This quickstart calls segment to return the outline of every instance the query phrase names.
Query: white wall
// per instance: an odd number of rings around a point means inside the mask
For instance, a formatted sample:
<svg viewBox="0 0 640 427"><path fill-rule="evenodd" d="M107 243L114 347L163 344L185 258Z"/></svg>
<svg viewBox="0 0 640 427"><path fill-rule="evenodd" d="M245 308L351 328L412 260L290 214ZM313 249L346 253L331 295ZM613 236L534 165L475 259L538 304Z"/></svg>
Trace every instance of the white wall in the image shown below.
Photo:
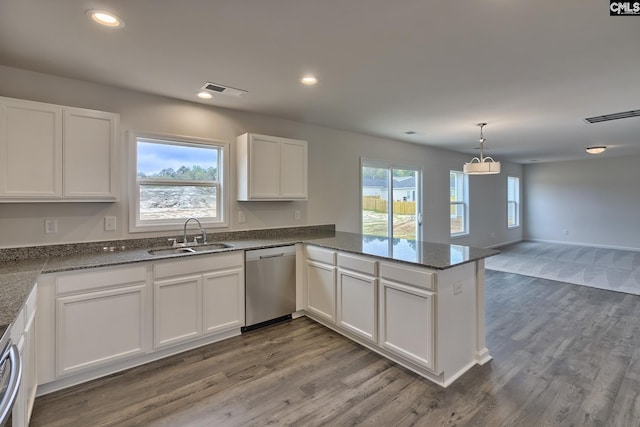
<svg viewBox="0 0 640 427"><path fill-rule="evenodd" d="M420 166L424 172L423 190L426 203L424 211L424 238L431 241L449 242L449 169L460 170L469 156L438 149L271 117L186 102L122 89L0 66L0 95L37 101L119 113L122 133L120 151L122 158L122 197L118 203L44 203L0 204L0 247L8 247L171 235L180 233L128 233L126 169L126 131L130 129L229 141L231 145L231 178L235 159L235 138L246 131L307 140L309 157L309 199L305 202L235 202L235 178L227 187L230 192L230 228L223 231L335 223L338 230L359 232L360 221L359 186L360 157ZM454 240L453 243L483 247L522 239L522 229L506 230L506 173L496 176L470 177L471 207L470 236ZM114 232L104 232L102 219L106 215L117 216L118 229ZM57 218L58 234L44 234L43 218ZM519 177L523 171L520 165L503 163L503 168ZM246 223L237 223L238 210L245 211ZM302 211L301 221L294 220L294 209Z"/></svg>
<svg viewBox="0 0 640 427"><path fill-rule="evenodd" d="M638 168L639 157L624 158L598 158L576 161L525 165L524 170L525 218L526 229L525 234L527 239L619 248L628 248L640 250L640 168ZM566 236L562 230L567 230Z"/></svg>

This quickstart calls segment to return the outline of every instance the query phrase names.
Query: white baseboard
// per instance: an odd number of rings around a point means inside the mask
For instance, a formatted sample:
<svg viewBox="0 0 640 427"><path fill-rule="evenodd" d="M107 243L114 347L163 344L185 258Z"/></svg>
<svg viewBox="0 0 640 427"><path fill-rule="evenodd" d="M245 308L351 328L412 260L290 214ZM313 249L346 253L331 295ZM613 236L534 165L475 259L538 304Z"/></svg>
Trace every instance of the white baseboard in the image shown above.
<svg viewBox="0 0 640 427"><path fill-rule="evenodd" d="M525 241L525 239L517 239L519 240L514 240L510 241L502 242L492 245L486 247L484 248L490 249L497 248Z"/></svg>
<svg viewBox="0 0 640 427"><path fill-rule="evenodd" d="M640 248L627 247L623 246L607 245L603 245L591 243L574 242L560 241L541 239L534 239L528 238L521 241L526 241L543 243L564 245L573 246L591 247L595 248L610 249L631 251L640 252Z"/></svg>

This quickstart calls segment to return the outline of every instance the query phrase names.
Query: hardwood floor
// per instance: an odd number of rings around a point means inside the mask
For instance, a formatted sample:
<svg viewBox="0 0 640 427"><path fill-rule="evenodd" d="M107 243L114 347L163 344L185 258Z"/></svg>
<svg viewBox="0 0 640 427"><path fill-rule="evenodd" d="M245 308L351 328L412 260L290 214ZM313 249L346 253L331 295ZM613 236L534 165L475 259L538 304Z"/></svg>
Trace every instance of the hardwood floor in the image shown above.
<svg viewBox="0 0 640 427"><path fill-rule="evenodd" d="M256 425L337 426L362 425L385 426L640 426L640 297L636 296L487 270L487 343L494 360L483 367L476 366L446 389L440 387L305 318L251 332L231 339L36 399L31 426L251 426Z"/></svg>

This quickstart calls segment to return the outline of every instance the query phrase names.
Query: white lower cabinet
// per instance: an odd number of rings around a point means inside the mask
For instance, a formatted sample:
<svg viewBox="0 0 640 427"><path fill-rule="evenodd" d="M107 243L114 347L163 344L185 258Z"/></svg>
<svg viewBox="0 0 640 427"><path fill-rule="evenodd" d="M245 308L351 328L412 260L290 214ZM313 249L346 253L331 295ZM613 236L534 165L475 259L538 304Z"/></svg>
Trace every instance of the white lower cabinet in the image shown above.
<svg viewBox="0 0 640 427"><path fill-rule="evenodd" d="M244 326L245 322L244 271L241 264L233 268L202 274L202 322L203 334L211 334L226 331ZM242 263L241 255L237 260Z"/></svg>
<svg viewBox="0 0 640 427"><path fill-rule="evenodd" d="M434 270L419 265L342 251L333 251L307 244L305 248L308 303L305 311L308 316L440 385L446 387L475 364L483 364L491 359L484 343L482 302L484 298L483 287L483 275L477 273L483 268L482 264L468 263L443 270Z"/></svg>
<svg viewBox="0 0 640 427"><path fill-rule="evenodd" d="M239 251L225 254L199 255L114 267L95 268L76 271L41 275L38 281L37 345L38 393L44 394L183 351L240 334L244 321L244 253ZM26 387L25 392L32 393L34 389Z"/></svg>
<svg viewBox="0 0 640 427"><path fill-rule="evenodd" d="M104 365L145 352L147 335L147 270L143 267L129 267L131 268L110 269L97 272L81 273L60 276L56 279L55 318L56 377L60 377Z"/></svg>
<svg viewBox="0 0 640 427"><path fill-rule="evenodd" d="M435 371L434 349L435 341L435 315L435 294L431 291L382 280L380 284L380 344L384 349L393 353L429 370Z"/></svg>
<svg viewBox="0 0 640 427"><path fill-rule="evenodd" d="M18 393L12 410L11 425L15 427L24 427L28 426L34 402L37 385L36 342L36 333L35 326L37 285L32 291L23 307L11 327L10 335L13 343L17 346L23 365L23 371Z"/></svg>
<svg viewBox="0 0 640 427"><path fill-rule="evenodd" d="M209 334L227 331L244 326L244 282L243 257L240 253L205 256L155 263L154 268L154 348L160 348L191 340Z"/></svg>
<svg viewBox="0 0 640 427"><path fill-rule="evenodd" d="M377 263L369 259L338 253L337 307L337 324L344 329L372 343L377 343L378 319L378 280L375 276Z"/></svg>
<svg viewBox="0 0 640 427"><path fill-rule="evenodd" d="M335 323L335 308L336 268L337 267L310 261L307 264L308 302L307 309L313 313L330 321Z"/></svg>
<svg viewBox="0 0 640 427"><path fill-rule="evenodd" d="M201 275L158 281L154 281L154 348L170 345L200 336L202 332L201 321L201 308L199 303L201 290Z"/></svg>

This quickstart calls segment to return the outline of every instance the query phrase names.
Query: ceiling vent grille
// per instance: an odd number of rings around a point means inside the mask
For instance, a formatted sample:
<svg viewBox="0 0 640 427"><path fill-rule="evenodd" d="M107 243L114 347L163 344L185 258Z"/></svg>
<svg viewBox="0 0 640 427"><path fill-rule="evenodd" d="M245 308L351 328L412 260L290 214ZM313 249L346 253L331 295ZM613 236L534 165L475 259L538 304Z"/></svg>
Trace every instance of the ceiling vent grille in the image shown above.
<svg viewBox="0 0 640 427"><path fill-rule="evenodd" d="M634 110L618 113L605 115L592 117L584 119L589 123L596 123L617 120L625 118L640 117L640 110Z"/></svg>
<svg viewBox="0 0 640 427"><path fill-rule="evenodd" d="M236 97L240 97L248 92L245 90L230 87L215 83L210 82L206 82L202 89L213 92L218 94L222 94Z"/></svg>

